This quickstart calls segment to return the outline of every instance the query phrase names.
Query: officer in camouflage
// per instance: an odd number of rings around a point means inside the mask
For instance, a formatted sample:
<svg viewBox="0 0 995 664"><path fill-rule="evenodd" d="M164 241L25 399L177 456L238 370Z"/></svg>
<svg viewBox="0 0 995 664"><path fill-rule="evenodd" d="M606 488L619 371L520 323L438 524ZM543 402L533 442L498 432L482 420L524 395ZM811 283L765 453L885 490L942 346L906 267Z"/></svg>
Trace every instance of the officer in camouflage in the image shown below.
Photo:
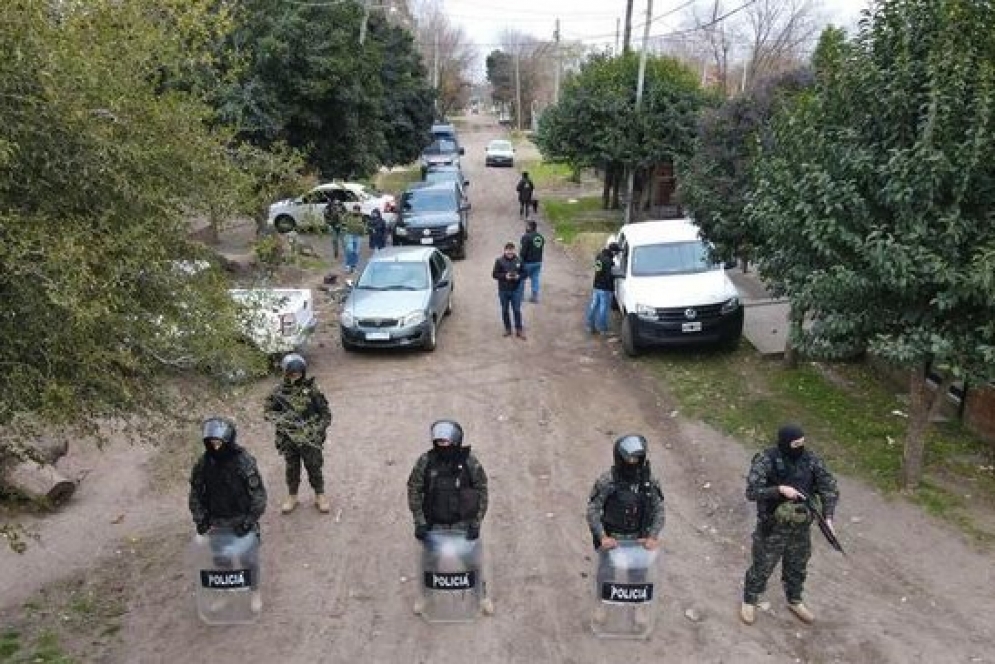
<svg viewBox="0 0 995 664"><path fill-rule="evenodd" d="M315 506L323 513L330 512L330 506L324 494L323 461L323 446L332 416L327 400L312 378L306 378L306 361L298 353L286 355L281 362L284 377L282 381L267 398L265 404L265 416L267 420L275 422L277 451L285 458L288 496L281 506L281 513L288 514L297 507L302 462L306 470L309 482L315 494Z"/></svg>
<svg viewBox="0 0 995 664"><path fill-rule="evenodd" d="M814 518L808 508L799 502L809 496L822 513L830 527L839 497L836 480L819 457L805 448L804 432L797 426L789 424L781 427L777 435L777 445L754 456L748 477L746 492L747 500L756 501L758 518L752 545L752 564L745 576L743 601L739 615L744 623L752 625L756 618L756 606L775 567L781 562L782 582L790 611L803 622L812 623L815 617L802 600L807 565L811 552L810 526Z"/></svg>
<svg viewBox="0 0 995 664"><path fill-rule="evenodd" d="M233 421L214 416L203 421L202 436L205 451L192 468L188 504L198 535L205 535L214 528L230 528L239 538L253 532L259 537L259 519L265 511L267 496L256 462L252 455L236 444L236 430ZM263 608L258 589L258 572L253 577L252 610L257 613ZM255 561L247 561L251 566L256 567Z"/></svg>
<svg viewBox="0 0 995 664"><path fill-rule="evenodd" d="M452 420L438 420L431 427L432 449L420 455L411 472L407 484L408 505L414 521L414 537L423 542L430 530L456 530L465 532L468 540L478 540L482 521L487 511L489 499L487 474L469 446L463 446L464 433L460 424ZM481 609L489 615L494 611L492 601L485 596L481 600ZM424 607L422 598L415 603L415 613L421 613Z"/></svg>

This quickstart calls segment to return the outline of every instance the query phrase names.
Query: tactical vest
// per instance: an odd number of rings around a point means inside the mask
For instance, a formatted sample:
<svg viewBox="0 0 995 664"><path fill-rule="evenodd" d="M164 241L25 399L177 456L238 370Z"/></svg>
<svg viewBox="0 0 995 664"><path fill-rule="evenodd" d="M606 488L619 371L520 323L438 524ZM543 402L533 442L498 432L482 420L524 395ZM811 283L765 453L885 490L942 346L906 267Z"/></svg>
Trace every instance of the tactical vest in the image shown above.
<svg viewBox="0 0 995 664"><path fill-rule="evenodd" d="M638 483L638 490L632 490L633 483L616 483L613 491L606 498L603 510L602 523L605 530L609 535L645 535L645 522L648 511L648 496L650 489L650 481L643 480Z"/></svg>
<svg viewBox="0 0 995 664"><path fill-rule="evenodd" d="M446 461L431 460L425 472L425 486L423 511L429 524L450 525L470 521L476 518L480 504L479 490L473 486L472 476L467 465L467 455L453 462Z"/></svg>
<svg viewBox="0 0 995 664"><path fill-rule="evenodd" d="M774 471L770 480L775 486L780 485L790 486L808 496L812 495L812 490L814 486L814 476L811 465L804 454L797 462L790 462L775 448L771 448L765 453L770 461ZM782 495L777 500L767 501L764 511L764 516L772 516L779 506L787 500Z"/></svg>
<svg viewBox="0 0 995 664"><path fill-rule="evenodd" d="M211 519L227 519L245 516L250 512L251 500L247 487L247 477L241 458L241 451L237 451L229 458L219 462L204 457L200 484L197 489Z"/></svg>

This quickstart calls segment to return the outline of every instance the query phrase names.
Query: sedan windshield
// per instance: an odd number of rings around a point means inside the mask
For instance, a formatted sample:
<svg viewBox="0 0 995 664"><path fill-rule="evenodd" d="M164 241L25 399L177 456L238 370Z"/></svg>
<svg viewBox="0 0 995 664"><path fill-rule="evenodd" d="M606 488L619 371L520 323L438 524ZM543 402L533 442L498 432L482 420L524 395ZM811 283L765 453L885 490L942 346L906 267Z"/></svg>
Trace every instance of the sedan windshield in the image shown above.
<svg viewBox="0 0 995 664"><path fill-rule="evenodd" d="M409 192L404 195L402 203L403 212L417 213L434 212L453 212L457 207L454 196L454 192L447 189L437 189L435 190L425 190Z"/></svg>
<svg viewBox="0 0 995 664"><path fill-rule="evenodd" d="M456 153L458 150L455 142L443 139L441 140L436 140L422 151L426 154L431 154L435 155L440 154L447 154Z"/></svg>
<svg viewBox="0 0 995 664"><path fill-rule="evenodd" d="M511 143L506 141L494 141L490 143L490 144L488 149L492 151L507 152L511 151L512 149Z"/></svg>
<svg viewBox="0 0 995 664"><path fill-rule="evenodd" d="M425 264L421 262L403 262L373 261L366 266L355 288L362 290L426 290L428 286L427 270Z"/></svg>
<svg viewBox="0 0 995 664"><path fill-rule="evenodd" d="M440 182L454 182L459 180L459 173L453 170L430 171L425 174L425 182L431 183Z"/></svg>
<svg viewBox="0 0 995 664"><path fill-rule="evenodd" d="M677 274L688 274L708 271L715 268L715 263L710 259L707 246L699 241L683 242L640 246L633 249L632 257L632 276L647 276Z"/></svg>

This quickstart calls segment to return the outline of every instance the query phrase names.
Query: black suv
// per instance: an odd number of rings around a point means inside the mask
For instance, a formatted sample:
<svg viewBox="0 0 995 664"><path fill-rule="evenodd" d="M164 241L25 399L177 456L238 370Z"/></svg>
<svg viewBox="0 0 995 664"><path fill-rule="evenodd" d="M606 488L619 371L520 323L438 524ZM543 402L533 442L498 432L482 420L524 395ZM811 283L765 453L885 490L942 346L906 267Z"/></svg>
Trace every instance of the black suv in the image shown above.
<svg viewBox="0 0 995 664"><path fill-rule="evenodd" d="M403 193L398 208L398 217L392 233L392 242L394 246L407 245L432 246L451 253L454 258L465 259L466 249L469 204L463 200L458 182L451 181L434 183L421 183L413 185Z"/></svg>

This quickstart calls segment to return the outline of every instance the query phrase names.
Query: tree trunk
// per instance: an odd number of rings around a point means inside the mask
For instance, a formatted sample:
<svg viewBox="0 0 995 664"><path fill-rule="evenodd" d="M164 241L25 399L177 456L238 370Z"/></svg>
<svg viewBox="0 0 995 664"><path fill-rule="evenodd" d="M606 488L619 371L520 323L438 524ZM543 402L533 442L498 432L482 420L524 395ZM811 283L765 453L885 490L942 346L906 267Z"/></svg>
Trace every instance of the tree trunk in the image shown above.
<svg viewBox="0 0 995 664"><path fill-rule="evenodd" d="M609 210L611 192L612 188L612 183L614 175L614 167L610 164L606 164L604 171L604 184L602 198L603 210Z"/></svg>
<svg viewBox="0 0 995 664"><path fill-rule="evenodd" d="M68 499L74 492L77 486L74 482L61 475L54 466L46 464L39 464L33 461L14 462L0 471L0 483L25 497L35 501L51 504L57 504Z"/></svg>
<svg viewBox="0 0 995 664"><path fill-rule="evenodd" d="M626 179L625 176L626 175L624 166L620 164L615 164L613 167L614 175L613 182L611 208L616 210L620 208L620 193L619 191L621 182Z"/></svg>
<svg viewBox="0 0 995 664"><path fill-rule="evenodd" d="M925 436L931 420L937 413L951 382L951 378L943 378L935 390L931 390L921 368L909 372L910 379L909 386L910 404L909 421L904 449L900 479L900 489L913 494L918 488L922 478L925 452Z"/></svg>
<svg viewBox="0 0 995 664"><path fill-rule="evenodd" d="M800 333L802 324L804 319L804 311L800 311L794 304L789 304L788 331L785 342L785 347L783 361L783 366L787 369L797 369L799 364L799 354L797 349L792 342L792 338L796 333Z"/></svg>

